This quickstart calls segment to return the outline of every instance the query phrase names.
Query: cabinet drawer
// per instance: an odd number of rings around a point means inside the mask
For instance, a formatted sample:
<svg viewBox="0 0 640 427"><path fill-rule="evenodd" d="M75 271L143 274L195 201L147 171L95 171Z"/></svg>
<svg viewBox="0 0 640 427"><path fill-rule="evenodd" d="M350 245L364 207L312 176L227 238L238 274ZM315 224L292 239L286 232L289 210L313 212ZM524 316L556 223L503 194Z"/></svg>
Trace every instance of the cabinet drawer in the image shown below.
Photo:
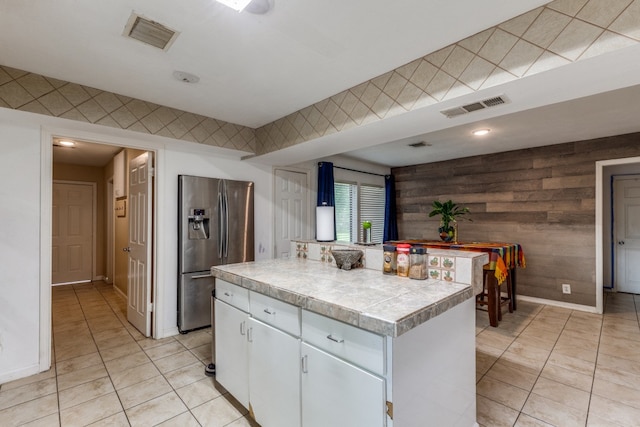
<svg viewBox="0 0 640 427"><path fill-rule="evenodd" d="M215 294L217 299L237 308L245 312L249 312L249 290L222 280L216 278L215 285L216 292Z"/></svg>
<svg viewBox="0 0 640 427"><path fill-rule="evenodd" d="M382 336L358 328L354 326L307 311L302 309L302 340L343 359L379 375L385 375L384 363L385 345Z"/></svg>
<svg viewBox="0 0 640 427"><path fill-rule="evenodd" d="M295 336L300 337L300 308L256 292L251 292L250 314L255 318Z"/></svg>

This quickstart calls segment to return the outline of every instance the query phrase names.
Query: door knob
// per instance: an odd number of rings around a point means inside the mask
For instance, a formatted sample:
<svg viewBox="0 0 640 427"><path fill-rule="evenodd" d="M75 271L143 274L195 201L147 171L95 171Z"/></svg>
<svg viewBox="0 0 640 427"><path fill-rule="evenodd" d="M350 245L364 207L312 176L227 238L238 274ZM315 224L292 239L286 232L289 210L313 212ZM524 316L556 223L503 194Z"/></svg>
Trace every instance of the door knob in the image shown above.
<svg viewBox="0 0 640 427"><path fill-rule="evenodd" d="M621 240L622 241L618 241L619 246L620 245L624 245L625 243L625 242Z"/></svg>
<svg viewBox="0 0 640 427"><path fill-rule="evenodd" d="M126 247L122 249L124 250L122 251L127 252L131 252L131 248L130 247Z"/></svg>

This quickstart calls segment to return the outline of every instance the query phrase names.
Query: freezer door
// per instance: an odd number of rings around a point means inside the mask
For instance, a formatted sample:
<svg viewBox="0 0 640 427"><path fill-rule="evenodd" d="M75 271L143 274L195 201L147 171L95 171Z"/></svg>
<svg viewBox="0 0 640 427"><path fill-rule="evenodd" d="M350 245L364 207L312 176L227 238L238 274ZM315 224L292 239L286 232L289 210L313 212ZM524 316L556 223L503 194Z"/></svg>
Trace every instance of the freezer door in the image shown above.
<svg viewBox="0 0 640 427"><path fill-rule="evenodd" d="M183 274L180 278L180 285L178 289L178 328L180 332L184 332L200 328L206 327L211 325L211 297L214 286L214 279L209 270L200 272Z"/></svg>
<svg viewBox="0 0 640 427"><path fill-rule="evenodd" d="M179 260L179 273L184 273L208 270L213 265L218 265L222 263L220 247L219 224L218 190L220 181L218 179L179 175L179 222L178 226L179 234L178 254Z"/></svg>
<svg viewBox="0 0 640 427"><path fill-rule="evenodd" d="M224 238L225 243L224 248L224 263L227 264L252 261L254 260L254 183L252 182L225 180L225 190L224 203L225 209L223 221L226 225L227 234Z"/></svg>

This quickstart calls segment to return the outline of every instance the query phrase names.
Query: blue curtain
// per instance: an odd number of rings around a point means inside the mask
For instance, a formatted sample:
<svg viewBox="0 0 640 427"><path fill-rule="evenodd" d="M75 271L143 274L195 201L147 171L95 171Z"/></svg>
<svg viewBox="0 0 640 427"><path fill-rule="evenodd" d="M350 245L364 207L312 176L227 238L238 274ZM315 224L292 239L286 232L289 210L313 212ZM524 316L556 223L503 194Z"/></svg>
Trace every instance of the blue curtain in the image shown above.
<svg viewBox="0 0 640 427"><path fill-rule="evenodd" d="M317 202L317 206L335 206L334 182L333 163L329 162L318 162L318 181Z"/></svg>
<svg viewBox="0 0 640 427"><path fill-rule="evenodd" d="M397 218L396 207L396 202L395 181L393 175L385 175L385 215L384 224L383 241L397 240L398 238Z"/></svg>
<svg viewBox="0 0 640 427"><path fill-rule="evenodd" d="M335 206L334 178L333 167L333 162L318 162L318 178L317 201L317 206ZM335 217L335 208L334 210L334 240L337 240L337 231L335 226L336 222Z"/></svg>

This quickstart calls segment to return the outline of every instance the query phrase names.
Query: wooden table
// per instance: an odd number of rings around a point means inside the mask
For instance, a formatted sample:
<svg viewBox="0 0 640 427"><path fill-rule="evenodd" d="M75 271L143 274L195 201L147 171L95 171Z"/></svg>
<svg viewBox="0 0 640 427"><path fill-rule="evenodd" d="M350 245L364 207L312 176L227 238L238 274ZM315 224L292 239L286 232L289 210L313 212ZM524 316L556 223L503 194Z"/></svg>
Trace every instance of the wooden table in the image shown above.
<svg viewBox="0 0 640 427"><path fill-rule="evenodd" d="M506 282L511 288L512 308L516 310L516 267L524 268L526 264L523 250L520 244L516 243L496 242L449 242L425 240L403 240L390 243L407 243L428 248L454 250L461 250L485 252L489 255L489 262L485 268L494 272L494 274L483 275L484 283L488 298L488 309L491 326L497 326L501 317L500 304L500 285Z"/></svg>

